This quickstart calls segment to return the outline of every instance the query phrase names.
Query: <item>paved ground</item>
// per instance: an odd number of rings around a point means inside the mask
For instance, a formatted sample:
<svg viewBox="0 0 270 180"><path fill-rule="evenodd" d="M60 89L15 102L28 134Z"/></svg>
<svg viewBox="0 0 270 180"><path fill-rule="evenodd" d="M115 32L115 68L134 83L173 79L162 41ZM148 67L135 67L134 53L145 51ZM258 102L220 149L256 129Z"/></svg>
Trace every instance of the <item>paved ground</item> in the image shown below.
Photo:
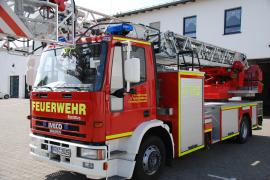
<svg viewBox="0 0 270 180"><path fill-rule="evenodd" d="M258 130L254 132L255 135L244 145L235 144L230 141L220 144L213 145L210 150L205 150L197 152L180 160L175 160L172 167L166 168L161 177L161 180L166 180L170 179L177 180L236 180L270 180L270 120L265 119L263 130ZM29 140L29 122L25 118L28 114L28 109L29 105L27 100L0 100L0 180L86 180L84 176L62 170L46 164L32 160L29 154L29 150L28 146Z"/></svg>

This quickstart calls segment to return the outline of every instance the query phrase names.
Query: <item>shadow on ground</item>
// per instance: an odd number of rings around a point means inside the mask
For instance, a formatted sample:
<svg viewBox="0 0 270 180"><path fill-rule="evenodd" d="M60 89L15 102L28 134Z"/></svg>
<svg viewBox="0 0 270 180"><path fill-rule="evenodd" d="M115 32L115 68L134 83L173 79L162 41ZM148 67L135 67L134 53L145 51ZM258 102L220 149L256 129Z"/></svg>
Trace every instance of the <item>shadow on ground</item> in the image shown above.
<svg viewBox="0 0 270 180"><path fill-rule="evenodd" d="M53 173L46 176L45 179L46 180L88 180L90 179L86 178L86 176L76 173L67 171L59 171L54 173Z"/></svg>
<svg viewBox="0 0 270 180"><path fill-rule="evenodd" d="M270 137L253 135L246 144L238 144L231 140L218 144L212 145L210 150L204 150L193 153L173 162L173 167L166 167L160 178L162 180L210 180L220 179L227 180L270 180ZM82 175L65 171L60 171L46 176L46 180L86 180L87 178Z"/></svg>

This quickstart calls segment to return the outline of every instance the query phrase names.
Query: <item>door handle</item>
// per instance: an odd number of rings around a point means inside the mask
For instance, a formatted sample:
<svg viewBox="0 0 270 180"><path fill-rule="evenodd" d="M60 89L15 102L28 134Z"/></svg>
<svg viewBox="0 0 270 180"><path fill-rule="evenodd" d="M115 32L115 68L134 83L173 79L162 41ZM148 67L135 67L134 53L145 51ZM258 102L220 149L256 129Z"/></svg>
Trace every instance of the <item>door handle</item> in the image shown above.
<svg viewBox="0 0 270 180"><path fill-rule="evenodd" d="M149 110L145 110L144 113L144 117L149 117L150 115L150 114Z"/></svg>

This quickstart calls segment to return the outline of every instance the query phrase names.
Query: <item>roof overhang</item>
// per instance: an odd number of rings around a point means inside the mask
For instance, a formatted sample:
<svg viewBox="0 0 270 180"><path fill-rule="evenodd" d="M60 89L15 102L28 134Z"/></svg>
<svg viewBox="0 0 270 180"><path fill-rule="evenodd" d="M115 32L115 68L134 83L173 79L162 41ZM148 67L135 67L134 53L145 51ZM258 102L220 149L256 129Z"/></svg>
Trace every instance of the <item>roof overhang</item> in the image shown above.
<svg viewBox="0 0 270 180"><path fill-rule="evenodd" d="M121 13L120 13L113 16L118 18L121 17L129 16L137 14L144 13L155 10L159 10L163 8L168 8L172 6L176 6L180 4L185 4L189 2L194 2L197 0L177 0L179 1L175 1L168 3L162 4L150 7L140 9L127 12Z"/></svg>

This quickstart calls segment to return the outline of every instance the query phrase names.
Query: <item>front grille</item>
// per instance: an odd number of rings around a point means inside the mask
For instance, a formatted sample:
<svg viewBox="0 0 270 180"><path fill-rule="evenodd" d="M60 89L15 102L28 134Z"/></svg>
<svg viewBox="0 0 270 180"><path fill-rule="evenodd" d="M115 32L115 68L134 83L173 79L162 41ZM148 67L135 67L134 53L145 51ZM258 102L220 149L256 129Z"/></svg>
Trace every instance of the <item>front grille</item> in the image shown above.
<svg viewBox="0 0 270 180"><path fill-rule="evenodd" d="M72 124L85 125L85 121L79 120L68 120L60 119L48 118L33 116L34 119L39 120L43 120L53 122L68 123Z"/></svg>
<svg viewBox="0 0 270 180"><path fill-rule="evenodd" d="M81 134L80 132L80 128L81 126L86 124L86 122L81 120L70 120L58 119L50 118L38 117L34 116L33 118L34 124L33 129L43 132L50 133L53 135L63 135L75 137L86 138L86 134Z"/></svg>
<svg viewBox="0 0 270 180"><path fill-rule="evenodd" d="M63 130L72 131L80 132L79 131L79 126L70 125L64 124L63 126ZM36 126L39 126L49 128L49 123L48 122L40 121L36 121ZM58 123L57 121L56 123Z"/></svg>

